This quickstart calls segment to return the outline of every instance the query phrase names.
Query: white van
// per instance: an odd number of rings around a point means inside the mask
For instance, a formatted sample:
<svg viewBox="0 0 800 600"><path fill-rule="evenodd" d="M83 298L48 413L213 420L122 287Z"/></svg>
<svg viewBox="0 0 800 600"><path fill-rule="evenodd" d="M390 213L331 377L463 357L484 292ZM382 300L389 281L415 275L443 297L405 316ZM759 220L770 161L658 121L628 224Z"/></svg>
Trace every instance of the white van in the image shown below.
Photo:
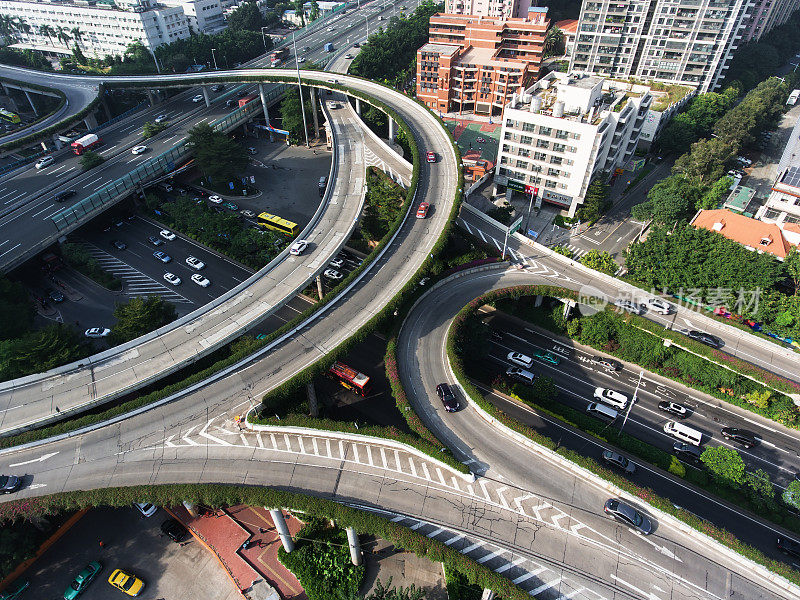
<svg viewBox="0 0 800 600"><path fill-rule="evenodd" d="M536 377L534 373L531 372L520 367L509 367L506 371L506 376L519 382L528 385L532 385Z"/></svg>
<svg viewBox="0 0 800 600"><path fill-rule="evenodd" d="M598 387L594 392L594 398L599 401L620 410L624 410L627 406L628 402L628 397L621 393L611 389Z"/></svg>
<svg viewBox="0 0 800 600"><path fill-rule="evenodd" d="M696 446L700 446L702 442L702 433L695 429L674 421L668 421L663 428L664 432L682 441Z"/></svg>
<svg viewBox="0 0 800 600"><path fill-rule="evenodd" d="M586 412L593 416L611 421L615 420L619 414L617 411L600 403L592 402L587 406Z"/></svg>

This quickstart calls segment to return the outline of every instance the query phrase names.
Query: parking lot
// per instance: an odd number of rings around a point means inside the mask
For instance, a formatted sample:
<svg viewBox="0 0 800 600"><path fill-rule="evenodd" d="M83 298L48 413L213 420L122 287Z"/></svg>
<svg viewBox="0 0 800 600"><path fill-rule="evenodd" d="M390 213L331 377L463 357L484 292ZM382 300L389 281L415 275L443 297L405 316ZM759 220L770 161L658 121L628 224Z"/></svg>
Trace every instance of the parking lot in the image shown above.
<svg viewBox="0 0 800 600"><path fill-rule="evenodd" d="M133 507L115 509L103 507L91 510L47 551L23 576L32 584L22 597L43 600L54 600L63 598L64 591L76 575L91 561L98 561L103 568L80 596L81 600L111 600L128 596L108 585L107 579L117 567L135 575L146 583L140 598L147 600L181 600L192 598L207 600L241 600L240 594L214 555L193 538L182 544L175 543L161 532L160 525L170 516L161 508L152 516L146 519Z"/></svg>

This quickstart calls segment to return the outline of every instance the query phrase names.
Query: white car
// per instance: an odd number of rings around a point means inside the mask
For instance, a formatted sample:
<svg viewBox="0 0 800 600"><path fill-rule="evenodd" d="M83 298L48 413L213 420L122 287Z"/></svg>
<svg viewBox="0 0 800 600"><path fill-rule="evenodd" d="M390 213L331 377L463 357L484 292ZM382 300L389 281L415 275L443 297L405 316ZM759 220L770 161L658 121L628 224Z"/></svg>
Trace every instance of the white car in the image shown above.
<svg viewBox="0 0 800 600"><path fill-rule="evenodd" d="M353 58L353 55L348 53L349 54L347 54L343 57L348 60Z"/></svg>
<svg viewBox="0 0 800 600"><path fill-rule="evenodd" d="M193 256L189 256L184 260L188 266L197 270L204 269L205 265L202 261L197 258Z"/></svg>
<svg viewBox="0 0 800 600"><path fill-rule="evenodd" d="M176 275L170 272L166 272L163 277L165 281L175 286L181 284L181 278Z"/></svg>
<svg viewBox="0 0 800 600"><path fill-rule="evenodd" d="M526 368L530 368L533 363L533 359L530 357L521 353L512 351L508 353L507 358L509 361L515 364Z"/></svg>
<svg viewBox="0 0 800 600"><path fill-rule="evenodd" d="M327 82L330 83L334 84L338 84L338 80L333 78L332 79L328 79Z"/></svg>
<svg viewBox="0 0 800 600"><path fill-rule="evenodd" d="M614 305L624 310L633 314L639 315L643 313L644 306L635 302L631 300L623 299L617 299L614 303Z"/></svg>
<svg viewBox="0 0 800 600"><path fill-rule="evenodd" d="M198 285L205 288L210 285L211 281L198 273L191 275L191 280Z"/></svg>
<svg viewBox="0 0 800 600"><path fill-rule="evenodd" d="M663 315L668 315L674 311L674 306L671 304L661 299L657 298L650 298L646 302L648 309L659 313Z"/></svg>
<svg viewBox="0 0 800 600"><path fill-rule="evenodd" d="M161 237L169 241L172 241L176 239L176 235L170 231L165 229L160 231L159 234Z"/></svg>
<svg viewBox="0 0 800 600"><path fill-rule="evenodd" d="M132 149L132 154L135 155L139 155L145 153L148 149L149 148L145 145L139 145L141 146L137 146Z"/></svg>
<svg viewBox="0 0 800 600"><path fill-rule="evenodd" d="M165 114L159 114L155 119L155 123L159 124L165 122L168 118L169 117Z"/></svg>
<svg viewBox="0 0 800 600"><path fill-rule="evenodd" d="M610 403L617 406L622 405L626 406L629 400L627 396L617 391L606 388L599 387L594 390L594 398L602 402Z"/></svg>
<svg viewBox="0 0 800 600"><path fill-rule="evenodd" d="M55 159L51 156L46 156L39 159L35 164L35 168L38 170L50 165L54 163Z"/></svg>
<svg viewBox="0 0 800 600"><path fill-rule="evenodd" d="M144 517L149 517L153 515L158 511L158 507L150 503L134 503L134 505Z"/></svg>
<svg viewBox="0 0 800 600"><path fill-rule="evenodd" d="M337 269L342 267L344 264L344 260L341 258L334 258L328 265L328 267Z"/></svg>
<svg viewBox="0 0 800 600"><path fill-rule="evenodd" d="M212 195L207 199L211 202L215 204L221 204L223 200L219 195Z"/></svg>
<svg viewBox="0 0 800 600"><path fill-rule="evenodd" d="M112 331L107 328L97 327L95 328L91 328L85 331L85 337L92 338L98 338L107 337Z"/></svg>
<svg viewBox="0 0 800 600"><path fill-rule="evenodd" d="M301 64L306 62L306 58L304 57L300 57L298 60L298 64Z"/></svg>
<svg viewBox="0 0 800 600"><path fill-rule="evenodd" d="M324 272L324 276L330 279L337 280L342 279L343 276L342 273L336 270L332 269L326 269Z"/></svg>
<svg viewBox="0 0 800 600"><path fill-rule="evenodd" d="M289 251L291 255L296 255L294 256L300 255L307 249L308 245L307 240L300 239L294 242L291 246Z"/></svg>
<svg viewBox="0 0 800 600"><path fill-rule="evenodd" d="M198 94L192 98L192 102L197 103L198 103L204 100L204 96L202 94Z"/></svg>

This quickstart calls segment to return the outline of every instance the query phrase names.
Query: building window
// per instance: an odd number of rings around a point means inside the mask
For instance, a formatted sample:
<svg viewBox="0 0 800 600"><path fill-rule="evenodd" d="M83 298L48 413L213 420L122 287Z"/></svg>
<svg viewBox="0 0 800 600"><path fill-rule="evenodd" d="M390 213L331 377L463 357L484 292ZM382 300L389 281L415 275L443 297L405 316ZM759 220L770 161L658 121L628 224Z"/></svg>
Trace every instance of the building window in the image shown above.
<svg viewBox="0 0 800 600"><path fill-rule="evenodd" d="M549 145L549 141L541 139L537 139L536 147L541 148L548 149L550 144Z"/></svg>
<svg viewBox="0 0 800 600"><path fill-rule="evenodd" d="M529 164L525 161L521 160L517 160L516 163L516 167L522 169L527 169L528 165Z"/></svg>
<svg viewBox="0 0 800 600"><path fill-rule="evenodd" d="M551 136L552 134L552 128L548 127L540 126L539 129L539 133L540 135Z"/></svg>

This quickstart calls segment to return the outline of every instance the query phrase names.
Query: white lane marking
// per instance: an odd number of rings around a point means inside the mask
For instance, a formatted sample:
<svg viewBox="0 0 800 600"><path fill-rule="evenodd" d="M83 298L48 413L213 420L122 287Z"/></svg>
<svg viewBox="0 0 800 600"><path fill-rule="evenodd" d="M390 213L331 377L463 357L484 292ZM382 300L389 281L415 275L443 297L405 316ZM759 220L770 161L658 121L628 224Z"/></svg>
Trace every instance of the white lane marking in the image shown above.
<svg viewBox="0 0 800 600"><path fill-rule="evenodd" d="M41 462L50 458L58 454L59 450L42 456L38 458L18 463L10 464L9 467L16 467L34 463Z"/></svg>

